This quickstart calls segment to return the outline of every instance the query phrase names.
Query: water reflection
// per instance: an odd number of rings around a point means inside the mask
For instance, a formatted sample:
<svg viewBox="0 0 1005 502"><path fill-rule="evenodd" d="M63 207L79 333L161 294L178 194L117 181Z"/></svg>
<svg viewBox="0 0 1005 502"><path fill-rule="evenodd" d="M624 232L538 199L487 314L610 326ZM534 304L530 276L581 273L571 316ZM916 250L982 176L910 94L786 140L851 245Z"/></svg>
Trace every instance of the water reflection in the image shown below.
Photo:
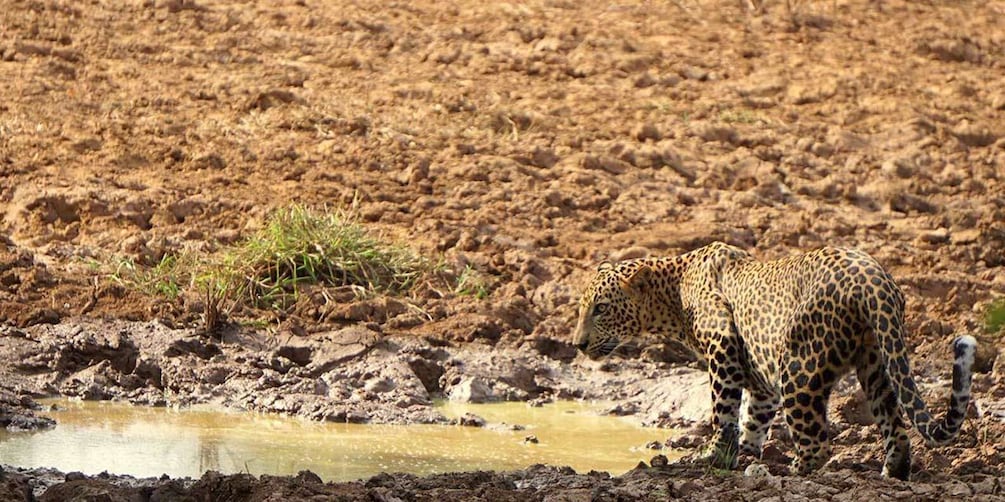
<svg viewBox="0 0 1005 502"><path fill-rule="evenodd" d="M34 433L0 433L0 458L5 463L27 467L47 466L93 474L103 471L138 476L198 476L208 468L228 473L291 474L308 468L327 480L348 480L371 476L384 470L418 474L481 469L518 469L535 463L570 465L581 473L592 469L621 473L654 454L642 447L649 441L664 441L670 431L639 428L629 419L600 416L587 404L565 402L534 409L520 402L479 405L442 404L440 409L449 417L472 411L490 422L487 428L424 425L398 426L319 423L268 415L230 412L202 408L180 410L135 407L111 403L57 401L62 409L51 414L60 423L54 430ZM530 433L540 439L536 445L523 440ZM523 425L526 430L512 430L501 423Z"/></svg>

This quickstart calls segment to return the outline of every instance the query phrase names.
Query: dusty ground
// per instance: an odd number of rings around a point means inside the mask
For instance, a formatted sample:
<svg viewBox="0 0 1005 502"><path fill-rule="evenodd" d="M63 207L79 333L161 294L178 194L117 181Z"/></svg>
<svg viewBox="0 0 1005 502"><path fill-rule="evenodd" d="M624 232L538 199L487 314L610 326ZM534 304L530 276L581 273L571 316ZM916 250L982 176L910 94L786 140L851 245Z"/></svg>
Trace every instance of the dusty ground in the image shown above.
<svg viewBox="0 0 1005 502"><path fill-rule="evenodd" d="M956 333L982 335L975 416L959 445L934 452L918 448L920 476L933 476L937 492L990 477L994 493L1001 493L1003 366L997 363L997 339L981 333L983 306L1005 292L1005 57L1004 2L804 1L795 13L776 0L753 12L741 1L686 0L635 5L592 1L471 2L196 2L185 0L81 3L54 1L7 1L0 17L0 315L5 361L0 367L4 406L21 407L25 397L52 392L98 398L115 397L153 404L166 387L180 400L225 399L234 406L338 418L331 402L241 401L239 390L222 391L234 374L279 394L307 379L339 371L315 360L342 361L331 341L352 329L405 352L391 377L412 379L404 395L364 373L341 375L372 394L391 393L396 401L449 390L494 364L523 384L483 389L513 400L562 397L561 374L588 375L565 342L574 314L573 299L598 259L681 252L718 238L743 247L766 259L826 244L858 246L891 269L907 292L915 372L936 398L949 370L947 344ZM186 249L212 250L246 236L273 209L293 203L340 205L355 200L367 225L457 269L470 265L490 278L492 293L484 300L440 290L411 298L319 303L272 315L269 332L241 331L217 344L187 334L147 335L198 324L199 302L162 300L124 287L108 277L124 258L146 266ZM850 486L902 498L930 496L871 476L878 469L875 430L852 425L839 430L835 471L808 481L845 494ZM499 473L483 481L427 481L462 496L510 489ZM667 370L659 363L616 363L617 381L643 381ZM694 476L698 492L713 498L748 481L739 477ZM446 353L512 351L513 357L470 356L477 369L451 376ZM421 420L422 401L413 413L382 417L387 407L361 408L369 420ZM94 329L96 320L144 322L147 328ZM778 492L819 496L791 479ZM584 491L614 482L579 475ZM836 477L865 456L869 470ZM521 357L528 376L506 360ZM666 492L694 498L673 484Z"/></svg>

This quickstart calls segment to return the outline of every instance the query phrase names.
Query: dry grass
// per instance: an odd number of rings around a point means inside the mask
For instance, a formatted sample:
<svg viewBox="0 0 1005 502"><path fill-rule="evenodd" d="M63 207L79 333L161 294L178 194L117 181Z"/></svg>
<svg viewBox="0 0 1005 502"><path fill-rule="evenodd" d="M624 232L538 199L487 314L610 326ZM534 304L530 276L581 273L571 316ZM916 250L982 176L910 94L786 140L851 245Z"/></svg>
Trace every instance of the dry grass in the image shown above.
<svg viewBox="0 0 1005 502"><path fill-rule="evenodd" d="M197 298L204 303L203 321L207 331L215 331L234 311L247 307L260 310L283 311L296 303L304 285L351 286L362 293L405 294L423 277L435 275L439 270L408 247L381 240L361 225L352 209L318 209L297 205L273 212L263 227L244 240L210 255L186 254L167 256L155 267L142 267L129 260L119 260L111 277L114 281L141 292L173 300L184 295ZM457 294L470 294L482 299L488 291L473 270L465 270L456 277L453 289Z"/></svg>

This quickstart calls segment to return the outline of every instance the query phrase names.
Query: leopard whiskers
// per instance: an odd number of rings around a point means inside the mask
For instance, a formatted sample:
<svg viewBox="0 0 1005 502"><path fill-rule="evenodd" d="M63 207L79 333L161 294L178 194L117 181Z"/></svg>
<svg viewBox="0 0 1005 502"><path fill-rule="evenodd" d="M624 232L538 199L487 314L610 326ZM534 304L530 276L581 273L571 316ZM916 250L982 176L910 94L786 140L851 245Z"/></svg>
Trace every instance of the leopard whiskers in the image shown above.
<svg viewBox="0 0 1005 502"><path fill-rule="evenodd" d="M605 358L610 357L618 347L622 344L617 340L607 340L601 344L598 348L597 353L601 354Z"/></svg>
<svg viewBox="0 0 1005 502"><path fill-rule="evenodd" d="M641 347L641 338L637 336L633 336L620 341L614 340L605 343L601 348L605 351L609 350L604 357L610 357L616 355L620 355L627 356L633 351Z"/></svg>

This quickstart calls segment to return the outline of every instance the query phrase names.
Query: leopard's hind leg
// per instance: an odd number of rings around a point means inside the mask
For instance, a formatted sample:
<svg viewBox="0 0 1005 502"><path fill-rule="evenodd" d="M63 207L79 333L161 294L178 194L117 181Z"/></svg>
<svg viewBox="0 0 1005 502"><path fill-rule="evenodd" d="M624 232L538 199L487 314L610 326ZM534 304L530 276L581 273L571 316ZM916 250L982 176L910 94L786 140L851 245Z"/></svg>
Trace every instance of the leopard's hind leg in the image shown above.
<svg viewBox="0 0 1005 502"><path fill-rule="evenodd" d="M909 478L911 467L911 459L910 442L905 425L901 417L897 398L885 369L879 349L874 339L867 338L859 359L857 369L857 377L869 402L871 411L882 434L885 457L884 466L882 472L883 476L904 480Z"/></svg>
<svg viewBox="0 0 1005 502"><path fill-rule="evenodd" d="M796 312L788 338L788 357L781 359L780 380L783 413L794 443L796 457L793 467L798 474L805 474L822 467L831 456L827 418L828 404L832 389L857 350L855 342L843 339L846 332L842 325L846 313L820 307L821 300L805 302ZM832 345L830 340L840 340Z"/></svg>
<svg viewBox="0 0 1005 502"><path fill-rule="evenodd" d="M748 388L745 392L744 398L745 404L741 409L741 420L742 428L740 440L740 452L760 458L768 430L780 405L780 398L776 390L767 391L759 390L752 390Z"/></svg>
<svg viewBox="0 0 1005 502"><path fill-rule="evenodd" d="M830 394L835 382L833 374L823 376L831 371L826 368L826 357L819 357L806 353L801 357L791 357L781 372L782 398L783 413L794 443L796 457L792 469L799 474L807 474L821 467L831 456L828 427L826 416Z"/></svg>

